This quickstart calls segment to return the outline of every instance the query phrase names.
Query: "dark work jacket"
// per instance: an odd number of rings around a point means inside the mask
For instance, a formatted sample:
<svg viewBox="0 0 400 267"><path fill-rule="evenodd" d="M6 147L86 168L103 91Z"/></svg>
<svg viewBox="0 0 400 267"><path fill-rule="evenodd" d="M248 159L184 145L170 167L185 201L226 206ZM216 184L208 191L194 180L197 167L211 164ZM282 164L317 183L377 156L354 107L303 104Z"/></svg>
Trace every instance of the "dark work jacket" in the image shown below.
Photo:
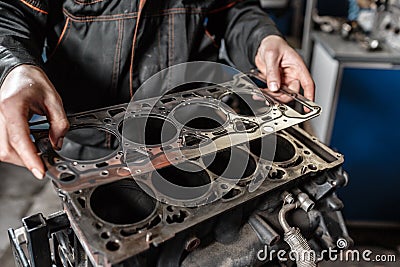
<svg viewBox="0 0 400 267"><path fill-rule="evenodd" d="M221 40L225 42L227 54L235 66L242 71L247 71L254 66L254 58L261 40L268 35L279 33L269 18L258 6L257 1L201 0L178 0L174 1L160 0L0 0L0 83L4 81L6 75L15 67L21 64L33 64L43 68L63 99L65 108L71 112L91 109L129 101L133 93L150 76L167 67L184 62L202 60L218 61L218 53Z"/></svg>

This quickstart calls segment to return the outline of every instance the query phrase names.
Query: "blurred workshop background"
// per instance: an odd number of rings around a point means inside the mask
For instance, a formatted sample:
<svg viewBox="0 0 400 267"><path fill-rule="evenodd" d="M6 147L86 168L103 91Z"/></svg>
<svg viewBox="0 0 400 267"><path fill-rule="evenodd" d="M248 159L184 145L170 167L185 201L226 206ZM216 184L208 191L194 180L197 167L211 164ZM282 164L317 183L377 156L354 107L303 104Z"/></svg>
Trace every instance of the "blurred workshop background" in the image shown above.
<svg viewBox="0 0 400 267"><path fill-rule="evenodd" d="M349 173L349 184L338 193L344 204L344 215L350 231L358 245L380 246L398 251L400 242L400 210L397 204L400 198L398 189L400 185L400 176L397 168L400 131L398 116L400 112L398 101L400 94L400 1L354 1L341 0L333 1L288 1L284 7L271 10L277 24L292 44L297 47L310 67L316 86L316 102L323 107L323 115L311 121L314 133L319 139L345 155L344 169ZM302 32L297 29L299 24L304 25Z"/></svg>
<svg viewBox="0 0 400 267"><path fill-rule="evenodd" d="M395 203L400 200L398 190L400 183L399 174L396 163L398 159L397 152L400 148L400 127L398 123L400 87L400 16L399 1L358 1L361 6L357 6L357 1L340 0L336 1L260 1L267 6L272 2L277 6L268 9L279 27L293 46L297 47L310 67L316 86L316 103L323 106L323 114L311 122L316 136L324 142L345 155L345 162L344 166L350 177L349 185L339 194L346 204L344 210L346 218L353 221L400 222L400 213ZM345 29L343 23L351 27ZM304 25L302 31L298 25ZM282 2L279 7L276 2Z"/></svg>

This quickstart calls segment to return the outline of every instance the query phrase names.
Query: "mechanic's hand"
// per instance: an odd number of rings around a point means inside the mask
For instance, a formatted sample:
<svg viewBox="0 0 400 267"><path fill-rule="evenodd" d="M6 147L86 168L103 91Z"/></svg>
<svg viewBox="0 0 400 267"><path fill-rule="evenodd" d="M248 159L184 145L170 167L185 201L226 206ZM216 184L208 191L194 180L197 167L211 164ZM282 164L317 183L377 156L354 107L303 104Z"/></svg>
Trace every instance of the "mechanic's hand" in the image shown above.
<svg viewBox="0 0 400 267"><path fill-rule="evenodd" d="M69 126L62 104L60 97L46 75L40 68L29 65L20 65L12 70L6 77L0 90L0 161L26 166L38 179L43 179L45 171L44 166L30 137L30 132L28 122L32 114L46 115L50 125L49 139L56 150L62 147L63 138Z"/></svg>
<svg viewBox="0 0 400 267"><path fill-rule="evenodd" d="M294 49L290 47L284 39L274 34L263 39L257 52L255 59L256 66L265 77L270 91L274 92L278 91L281 85L285 85L289 88L296 92L299 92L301 86L304 90L304 96L310 100L314 100L314 83L307 68L302 59Z"/></svg>

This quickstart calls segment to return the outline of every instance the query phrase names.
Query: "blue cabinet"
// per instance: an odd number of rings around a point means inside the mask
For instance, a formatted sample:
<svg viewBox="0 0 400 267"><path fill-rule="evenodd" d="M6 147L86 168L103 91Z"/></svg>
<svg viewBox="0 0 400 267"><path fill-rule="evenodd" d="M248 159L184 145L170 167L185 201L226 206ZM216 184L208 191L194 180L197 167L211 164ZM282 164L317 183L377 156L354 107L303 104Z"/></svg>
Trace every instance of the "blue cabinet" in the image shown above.
<svg viewBox="0 0 400 267"><path fill-rule="evenodd" d="M400 167L400 70L366 69L344 68L338 101L331 140L331 146L345 155L345 162L344 166L350 177L349 185L339 193L345 204L345 218L353 220L394 221L400 221Z"/></svg>

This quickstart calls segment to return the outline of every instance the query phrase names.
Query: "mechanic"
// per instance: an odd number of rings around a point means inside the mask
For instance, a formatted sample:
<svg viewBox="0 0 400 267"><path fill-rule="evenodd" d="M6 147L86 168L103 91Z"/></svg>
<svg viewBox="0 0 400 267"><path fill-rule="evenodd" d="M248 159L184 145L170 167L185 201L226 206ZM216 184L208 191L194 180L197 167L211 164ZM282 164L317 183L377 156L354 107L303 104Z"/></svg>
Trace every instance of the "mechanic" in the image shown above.
<svg viewBox="0 0 400 267"><path fill-rule="evenodd" d="M180 63L200 60L217 61L220 43L224 40L226 51L236 68L244 72L256 67L265 75L270 91L275 92L283 84L298 92L301 84L305 97L312 100L314 96L314 83L300 56L286 42L256 1L221 0L209 1L181 0L177 1L155 0L113 0L0 0L0 160L27 167L39 180L44 177L45 168L30 137L28 121L34 113L47 116L50 124L49 138L55 149L60 149L69 126L65 111L74 112L128 102L138 87L150 76L167 67Z"/></svg>

